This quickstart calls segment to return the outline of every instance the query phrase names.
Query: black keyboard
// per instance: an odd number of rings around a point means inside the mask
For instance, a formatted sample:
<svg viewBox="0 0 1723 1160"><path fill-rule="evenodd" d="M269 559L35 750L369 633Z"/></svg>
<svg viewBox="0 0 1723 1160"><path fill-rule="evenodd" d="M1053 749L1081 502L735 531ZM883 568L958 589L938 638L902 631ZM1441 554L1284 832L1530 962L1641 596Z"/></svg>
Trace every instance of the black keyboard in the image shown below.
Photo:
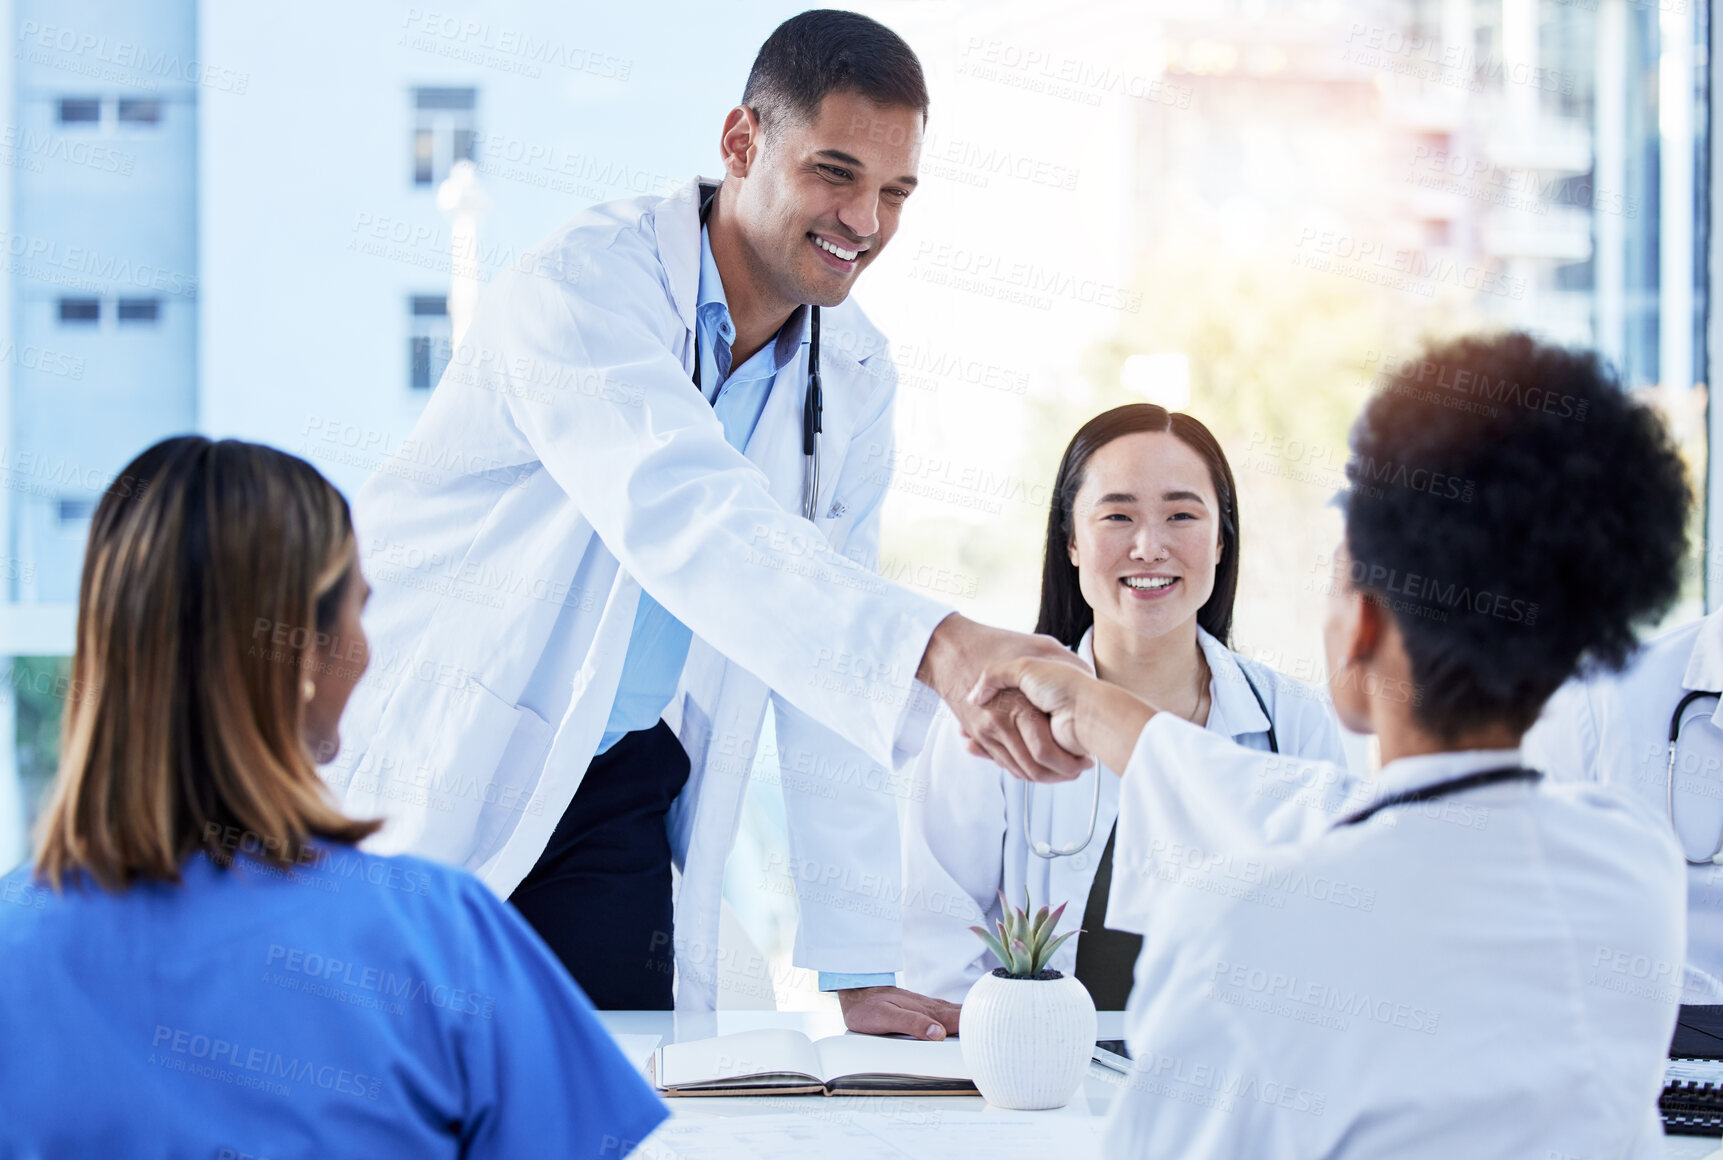
<svg viewBox="0 0 1723 1160"><path fill-rule="evenodd" d="M1665 1086L1659 1101L1665 1132L1674 1135L1723 1136L1723 1006L1682 1005L1672 1042Z"/></svg>
<svg viewBox="0 0 1723 1160"><path fill-rule="evenodd" d="M1714 1082L1677 1081L1667 1084L1658 1102L1666 1134L1713 1137L1723 1135L1723 1087Z"/></svg>

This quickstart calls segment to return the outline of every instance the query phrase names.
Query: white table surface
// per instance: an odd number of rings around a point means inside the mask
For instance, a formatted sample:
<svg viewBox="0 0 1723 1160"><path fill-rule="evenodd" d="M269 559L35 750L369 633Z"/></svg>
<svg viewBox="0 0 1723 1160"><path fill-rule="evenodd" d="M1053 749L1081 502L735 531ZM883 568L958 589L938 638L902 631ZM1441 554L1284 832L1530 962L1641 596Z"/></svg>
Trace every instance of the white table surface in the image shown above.
<svg viewBox="0 0 1723 1160"><path fill-rule="evenodd" d="M887 1096L685 1097L666 1100L673 1118L634 1153L643 1160L666 1160L687 1155L692 1160L731 1155L761 1160L768 1156L818 1155L818 1160L849 1160L842 1138L855 1141L854 1156L895 1160L901 1157L953 1160L984 1154L992 1160L1048 1160L1048 1145L1057 1142L1056 1160L1099 1156L1099 1128L1121 1077L1094 1063L1083 1087L1064 1109L1028 1113L994 1108L978 1096ZM658 1036L666 1044L764 1028L794 1028L814 1039L845 1033L840 1013L828 1012L730 1011L695 1014L609 1011L599 1014L614 1036ZM1099 1014L1099 1038L1122 1038L1122 1013ZM818 1139L798 1140L779 1133L793 1119L805 1122ZM688 1150L688 1134L700 1130L710 1150ZM759 1125L766 1139L738 1139L752 1125Z"/></svg>
<svg viewBox="0 0 1723 1160"><path fill-rule="evenodd" d="M689 1097L666 1100L673 1117L633 1154L641 1160L696 1160L732 1156L754 1160L807 1155L822 1160L858 1158L952 1160L983 1154L993 1160L1048 1160L1048 1141L1058 1141L1052 1160L1073 1160L1100 1155L1098 1131L1122 1077L1094 1063L1083 1087L1065 1108L1037 1113L995 1109L979 1097L885 1096ZM599 1015L614 1036L658 1036L663 1044L763 1028L794 1028L813 1038L846 1033L837 1012L730 1011L690 1014L610 1010ZM1665 1156L1682 1160L1723 1160L1719 1139L1665 1136ZM1122 1038L1123 1013L1099 1013L1099 1038Z"/></svg>

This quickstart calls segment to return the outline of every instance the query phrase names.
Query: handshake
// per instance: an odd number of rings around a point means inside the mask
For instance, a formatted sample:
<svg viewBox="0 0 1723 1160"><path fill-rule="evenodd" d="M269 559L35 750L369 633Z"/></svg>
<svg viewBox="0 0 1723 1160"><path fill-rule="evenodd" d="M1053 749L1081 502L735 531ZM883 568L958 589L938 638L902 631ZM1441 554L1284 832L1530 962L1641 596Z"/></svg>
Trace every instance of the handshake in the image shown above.
<svg viewBox="0 0 1723 1160"><path fill-rule="evenodd" d="M1143 726L1155 711L1132 694L1098 680L1084 661L1052 638L985 626L954 613L939 624L932 636L916 675L950 706L974 754L987 757L1019 779L1037 782L1069 781L1080 775L1097 756L1112 770L1122 772Z"/></svg>

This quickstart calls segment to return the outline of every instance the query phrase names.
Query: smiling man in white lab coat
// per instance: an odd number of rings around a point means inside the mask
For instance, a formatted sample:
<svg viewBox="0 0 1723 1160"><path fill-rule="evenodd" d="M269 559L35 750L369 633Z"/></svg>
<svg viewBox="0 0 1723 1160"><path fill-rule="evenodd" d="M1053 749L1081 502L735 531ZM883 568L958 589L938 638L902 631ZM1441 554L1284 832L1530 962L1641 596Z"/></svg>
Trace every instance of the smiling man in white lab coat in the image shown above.
<svg viewBox="0 0 1723 1160"><path fill-rule="evenodd" d="M1663 1153L1657 1099L1677 1003L1672 988L1642 988L1636 964L1677 961L1684 933L1679 857L1665 827L1609 788L1547 779L1528 766L1519 744L1547 698L1588 657L1618 668L1634 646L1634 629L1667 608L1677 592L1689 494L1680 457L1653 411L1627 399L1595 358L1512 336L1435 346L1418 361L1450 381L1512 385L1495 408L1463 408L1429 390L1379 392L1354 428L1345 517L1324 634L1334 705L1347 728L1378 735L1383 765L1367 801L1344 768L1250 751L1066 666L1028 660L1007 665L983 687L1019 687L1052 716L1057 737L1122 772L1119 830L1107 925L1145 932L1126 1023L1135 1069L1124 1081L1109 1126L1107 1156L1394 1158L1656 1157ZM1552 394L1581 402L1578 420L1511 400ZM1468 481L1470 502L1446 499L1416 482L1442 476Z"/></svg>
<svg viewBox="0 0 1723 1160"><path fill-rule="evenodd" d="M891 240L915 180L928 97L917 57L896 34L857 14L816 11L786 21L761 48L742 99L722 125L722 182L588 209L531 254L485 297L407 446L360 491L355 512L373 597L367 619L379 678L359 691L344 720L345 747L326 774L352 813L389 819L374 845L465 865L515 901L601 1008L670 1007L690 1008L716 1005L721 887L768 698L774 710L800 915L796 960L838 993L851 1029L939 1038L956 1027L957 1008L891 987L900 958L898 846L891 769L919 746L939 694L1003 765L1031 773L1075 772L1082 764L1054 744L1045 718L1022 701L993 713L962 701L986 663L1014 656L1064 654L1054 642L974 624L933 600L883 582L871 570L892 460L893 374L883 339L848 298L857 276ZM815 340L824 405L810 403ZM771 986L759 963L752 985Z"/></svg>

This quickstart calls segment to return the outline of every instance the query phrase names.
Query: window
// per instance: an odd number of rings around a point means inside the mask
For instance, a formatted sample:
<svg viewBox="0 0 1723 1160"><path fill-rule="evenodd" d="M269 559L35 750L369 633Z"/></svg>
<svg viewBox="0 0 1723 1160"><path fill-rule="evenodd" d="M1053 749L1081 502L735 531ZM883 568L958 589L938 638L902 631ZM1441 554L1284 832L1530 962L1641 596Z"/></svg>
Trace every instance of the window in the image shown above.
<svg viewBox="0 0 1723 1160"><path fill-rule="evenodd" d="M410 324L409 352L410 388L416 390L431 390L439 380L450 359L452 331L445 296L411 296L409 302Z"/></svg>
<svg viewBox="0 0 1723 1160"><path fill-rule="evenodd" d="M136 298L121 297L117 303L117 320L121 323L155 323L160 319L160 299L152 297Z"/></svg>
<svg viewBox="0 0 1723 1160"><path fill-rule="evenodd" d="M84 325L96 325L100 319L100 299L93 297L63 297L58 300L58 317L61 324Z"/></svg>
<svg viewBox="0 0 1723 1160"><path fill-rule="evenodd" d="M155 125L160 122L162 114L162 100L152 98L120 98L117 103L117 120L123 124L134 124Z"/></svg>
<svg viewBox="0 0 1723 1160"><path fill-rule="evenodd" d="M412 145L413 184L417 187L431 187L445 179L455 161L474 159L476 88L418 88L413 90L414 122Z"/></svg>
<svg viewBox="0 0 1723 1160"><path fill-rule="evenodd" d="M96 97L68 97L57 100L57 119L60 124L98 124L101 118L101 99Z"/></svg>

